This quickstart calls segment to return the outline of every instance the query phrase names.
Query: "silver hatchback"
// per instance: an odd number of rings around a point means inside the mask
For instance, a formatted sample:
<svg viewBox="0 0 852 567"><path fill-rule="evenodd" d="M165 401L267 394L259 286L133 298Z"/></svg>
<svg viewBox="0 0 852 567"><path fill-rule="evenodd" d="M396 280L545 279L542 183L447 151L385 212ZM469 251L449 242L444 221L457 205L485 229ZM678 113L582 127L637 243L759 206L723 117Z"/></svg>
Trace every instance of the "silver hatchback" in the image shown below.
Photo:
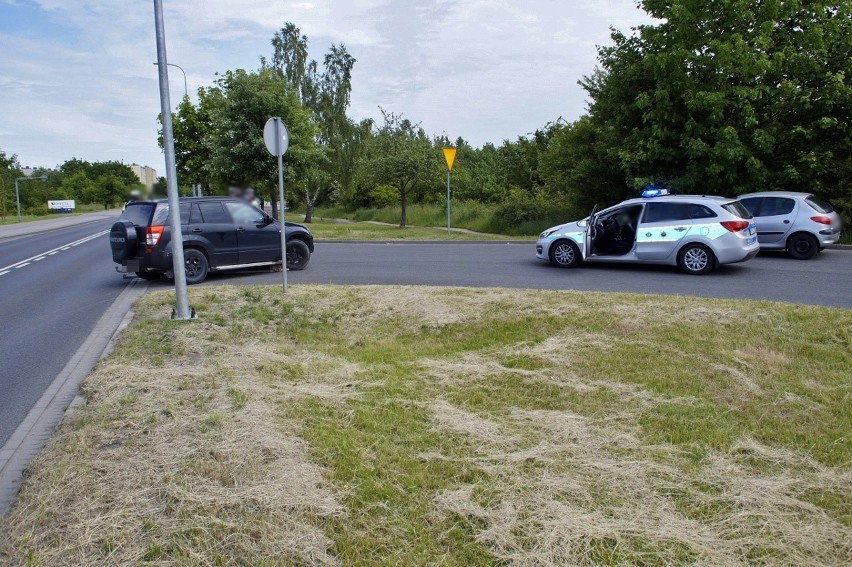
<svg viewBox="0 0 852 567"><path fill-rule="evenodd" d="M798 259L811 259L824 248L839 241L842 227L841 219L830 203L810 193L798 192L769 191L742 195L738 199L754 217L757 228L758 240L762 249L771 250L786 250L791 257Z"/></svg>
<svg viewBox="0 0 852 567"><path fill-rule="evenodd" d="M538 258L566 268L577 266L582 262L610 262L678 265L687 274L706 274L719 265L745 261L755 256L759 250L755 226L748 211L736 200L709 196L672 196L658 190L643 192L643 198L632 199L591 215L585 219L550 228L541 233L536 245L536 254Z"/></svg>

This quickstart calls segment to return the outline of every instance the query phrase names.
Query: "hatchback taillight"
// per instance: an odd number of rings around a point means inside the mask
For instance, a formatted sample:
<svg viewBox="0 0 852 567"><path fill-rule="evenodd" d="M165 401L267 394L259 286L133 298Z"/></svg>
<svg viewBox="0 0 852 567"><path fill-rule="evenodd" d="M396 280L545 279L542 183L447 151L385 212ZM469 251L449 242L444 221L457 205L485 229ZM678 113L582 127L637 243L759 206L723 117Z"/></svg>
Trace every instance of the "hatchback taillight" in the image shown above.
<svg viewBox="0 0 852 567"><path fill-rule="evenodd" d="M146 228L146 246L153 246L157 245L162 234L165 226L150 226Z"/></svg>
<svg viewBox="0 0 852 567"><path fill-rule="evenodd" d="M749 221L741 220L737 221L723 221L719 223L726 229L731 232L736 232L744 230L748 228L750 224Z"/></svg>
<svg viewBox="0 0 852 567"><path fill-rule="evenodd" d="M826 225L829 226L831 225L831 221L830 217L819 215L821 216L815 216L811 217L811 220L820 224Z"/></svg>

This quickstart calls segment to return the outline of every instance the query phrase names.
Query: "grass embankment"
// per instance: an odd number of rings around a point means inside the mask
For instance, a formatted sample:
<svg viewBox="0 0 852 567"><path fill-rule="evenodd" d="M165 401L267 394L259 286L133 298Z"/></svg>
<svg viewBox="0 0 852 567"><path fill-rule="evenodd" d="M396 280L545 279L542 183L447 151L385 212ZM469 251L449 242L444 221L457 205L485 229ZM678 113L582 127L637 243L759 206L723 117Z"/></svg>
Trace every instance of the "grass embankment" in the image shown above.
<svg viewBox="0 0 852 567"><path fill-rule="evenodd" d="M468 201L451 204L451 226L483 233L501 234L519 237L534 237L546 228L571 221L570 215L560 214L552 214L536 220L523 222L503 222L497 214L497 206ZM349 219L359 221L375 221L398 225L400 221L400 206L391 207L350 210L342 208L320 208L315 211L316 217ZM442 205L426 204L414 204L407 207L407 225L424 227L446 227L446 210Z"/></svg>
<svg viewBox="0 0 852 567"><path fill-rule="evenodd" d="M462 240L466 241L487 240L509 240L517 238L505 235L481 233L472 233L455 229L448 233L446 228L423 226L413 226L401 227L391 224L382 224L376 221L351 221L344 219L332 219L319 217L315 215L311 223L307 225L316 240L442 240ZM287 218L295 222L300 222L305 216L294 213Z"/></svg>
<svg viewBox="0 0 852 567"><path fill-rule="evenodd" d="M192 324L167 321L174 298L167 292L147 294L136 306L136 320L82 386L88 402L72 414L29 470L11 515L0 522L0 563L58 564L301 565L622 565L705 564L840 565L852 554L852 416L849 412L852 327L851 311L770 303L592 293L427 288L294 286L288 297L271 287L192 289L189 295L201 318Z"/></svg>
<svg viewBox="0 0 852 567"><path fill-rule="evenodd" d="M79 206L71 213L47 213L38 215L26 214L22 214L21 222L28 222L58 218L66 216L74 216L94 212L100 212L105 210L102 204L85 204ZM6 213L6 217L0 216L0 225L10 224L14 224L18 223L17 214L14 209Z"/></svg>

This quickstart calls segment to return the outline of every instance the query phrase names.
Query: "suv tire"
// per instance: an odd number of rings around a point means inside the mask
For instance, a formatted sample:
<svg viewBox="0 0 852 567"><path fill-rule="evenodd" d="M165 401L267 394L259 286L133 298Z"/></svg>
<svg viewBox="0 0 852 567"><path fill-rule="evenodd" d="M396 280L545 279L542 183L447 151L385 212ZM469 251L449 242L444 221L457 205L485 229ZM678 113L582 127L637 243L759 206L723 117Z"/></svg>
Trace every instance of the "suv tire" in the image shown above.
<svg viewBox="0 0 852 567"><path fill-rule="evenodd" d="M302 240L291 240L287 242L286 255L287 268L290 270L297 271L303 270L308 264L310 260L310 251L308 246Z"/></svg>
<svg viewBox="0 0 852 567"><path fill-rule="evenodd" d="M692 275L703 275L709 273L715 266L715 257L712 251L705 245L698 243L691 243L683 247L678 253L677 260L678 266L686 273Z"/></svg>
<svg viewBox="0 0 852 567"><path fill-rule="evenodd" d="M798 233L789 238L786 244L787 251L790 256L795 259L802 260L812 259L819 251L819 246L817 240L811 235L802 233Z"/></svg>
<svg viewBox="0 0 852 567"><path fill-rule="evenodd" d="M135 257L138 247L139 241L136 228L132 222L128 221L118 221L111 226L110 235L110 244L112 252L113 261L120 264L127 260Z"/></svg>
<svg viewBox="0 0 852 567"><path fill-rule="evenodd" d="M185 275L187 284L192 285L200 283L205 279L209 271L209 264L206 255L200 250L193 248L188 248L184 250Z"/></svg>
<svg viewBox="0 0 852 567"><path fill-rule="evenodd" d="M578 266L582 260L579 248L572 240L559 240L551 245L549 253L550 261L555 265L561 268L572 268Z"/></svg>

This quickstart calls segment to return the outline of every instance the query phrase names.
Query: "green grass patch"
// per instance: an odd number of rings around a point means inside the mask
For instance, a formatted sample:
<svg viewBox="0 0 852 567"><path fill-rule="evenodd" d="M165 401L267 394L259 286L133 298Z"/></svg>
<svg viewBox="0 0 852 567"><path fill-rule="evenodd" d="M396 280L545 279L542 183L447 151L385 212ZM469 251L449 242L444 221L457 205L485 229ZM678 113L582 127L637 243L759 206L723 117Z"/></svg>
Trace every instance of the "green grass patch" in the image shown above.
<svg viewBox="0 0 852 567"><path fill-rule="evenodd" d="M72 556L82 564L132 564L141 561L188 565L549 565L843 564L852 550L850 374L852 370L852 313L847 310L758 302L593 293L393 287L296 286L284 297L277 286L238 287L191 289L190 300L202 316L191 324L168 321L174 296L166 291L146 295L135 306L136 319L83 385L88 402L71 416L30 469L12 514L0 521L0 561L13 564L54 564Z"/></svg>

